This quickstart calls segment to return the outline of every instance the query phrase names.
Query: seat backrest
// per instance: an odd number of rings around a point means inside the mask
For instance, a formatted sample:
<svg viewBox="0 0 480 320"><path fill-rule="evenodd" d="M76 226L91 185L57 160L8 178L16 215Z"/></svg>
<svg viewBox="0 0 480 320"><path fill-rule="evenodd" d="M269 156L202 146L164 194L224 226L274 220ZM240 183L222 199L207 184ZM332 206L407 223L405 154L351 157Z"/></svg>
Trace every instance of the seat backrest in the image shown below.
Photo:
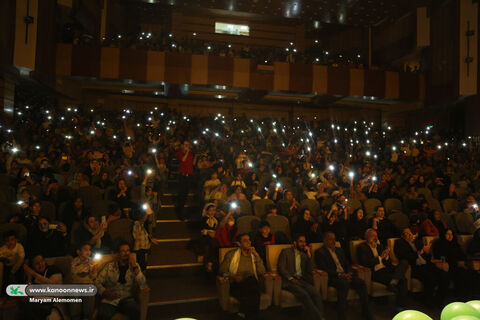
<svg viewBox="0 0 480 320"><path fill-rule="evenodd" d="M109 200L98 200L93 203L91 207L91 213L97 217L106 216L109 214L108 209L110 205L116 204L116 202Z"/></svg>
<svg viewBox="0 0 480 320"><path fill-rule="evenodd" d="M474 220L471 214L460 211L462 212L457 212L454 218L455 218L455 223L457 227L458 232L462 234L472 234L475 230L474 224Z"/></svg>
<svg viewBox="0 0 480 320"><path fill-rule="evenodd" d="M8 216L16 214L20 214L20 207L13 203L9 202L0 201L0 209L1 207L0 214L0 223L7 223L8 221Z"/></svg>
<svg viewBox="0 0 480 320"><path fill-rule="evenodd" d="M373 216L375 212L375 208L382 205L381 201L375 198L371 198L366 200L365 199L364 205L366 216L369 217Z"/></svg>
<svg viewBox="0 0 480 320"><path fill-rule="evenodd" d="M358 246L366 241L367 240L353 240L349 242L350 248L350 252L352 264L358 264L358 260L357 251Z"/></svg>
<svg viewBox="0 0 480 320"><path fill-rule="evenodd" d="M437 199L433 198L427 198L427 201L430 209L435 210L440 210L438 211L443 212L443 209L440 203Z"/></svg>
<svg viewBox="0 0 480 320"><path fill-rule="evenodd" d="M253 233L257 232L261 221L258 217L254 216L242 216L244 217L240 217L237 221L237 228L240 234L241 233Z"/></svg>
<svg viewBox="0 0 480 320"><path fill-rule="evenodd" d="M237 249L237 247L232 247L230 248L219 248L219 263L221 264L223 261L226 254L231 251Z"/></svg>
<svg viewBox="0 0 480 320"><path fill-rule="evenodd" d="M426 245L433 244L435 241L439 239L439 237L437 236L425 236L421 239L423 239L423 243Z"/></svg>
<svg viewBox="0 0 480 320"><path fill-rule="evenodd" d="M3 201L12 202L14 202L16 198L16 195L15 190L13 187L5 185L0 185L0 194L3 199Z"/></svg>
<svg viewBox="0 0 480 320"><path fill-rule="evenodd" d="M254 203L253 203L255 216L262 218L266 213L267 207L268 206L275 203L272 200L268 199L258 199L260 200L255 200Z"/></svg>
<svg viewBox="0 0 480 320"><path fill-rule="evenodd" d="M349 208L348 214L350 215L351 214L356 210L363 207L361 201L353 199L349 199L347 203L347 207Z"/></svg>
<svg viewBox="0 0 480 320"><path fill-rule="evenodd" d="M444 212L449 213L452 211L459 211L459 205L457 200L449 198L450 199L445 199L442 201L442 205L444 210Z"/></svg>
<svg viewBox="0 0 480 320"><path fill-rule="evenodd" d="M468 245L473 238L473 235L458 235L457 238L458 243L460 247L465 254L467 253L467 249Z"/></svg>
<svg viewBox="0 0 480 320"><path fill-rule="evenodd" d="M26 186L26 188L29 192L31 196L35 196L37 199L41 199L43 194L42 189L42 187L38 185L28 185L30 186Z"/></svg>
<svg viewBox="0 0 480 320"><path fill-rule="evenodd" d="M402 202L398 199L394 198L390 198L385 200L385 209L387 214L391 214L392 212L397 211L401 212L403 211Z"/></svg>
<svg viewBox="0 0 480 320"><path fill-rule="evenodd" d="M248 215L252 215L252 209L250 201L242 199L243 200L238 200L236 201L239 206L241 210L241 214Z"/></svg>
<svg viewBox="0 0 480 320"><path fill-rule="evenodd" d="M328 197L323 199L321 204L321 208L326 208L330 209L330 208L334 202L334 200L330 197Z"/></svg>
<svg viewBox="0 0 480 320"><path fill-rule="evenodd" d="M401 230L405 228L409 227L409 220L408 216L401 212L395 212L391 214L390 214L387 219L389 219L395 226L398 230Z"/></svg>
<svg viewBox="0 0 480 320"><path fill-rule="evenodd" d="M305 199L301 201L300 206L304 208L306 208L310 211L311 215L315 217L319 215L320 213L320 205L318 201L317 200L309 199Z"/></svg>
<svg viewBox="0 0 480 320"><path fill-rule="evenodd" d="M142 190L140 189L146 187L143 185L136 185L131 188L131 200L136 203L140 203L142 201L141 196Z"/></svg>
<svg viewBox="0 0 480 320"><path fill-rule="evenodd" d="M49 201L41 201L41 208L40 215L41 215L47 218L50 222L54 220L56 220L56 208L55 204Z"/></svg>
<svg viewBox="0 0 480 320"><path fill-rule="evenodd" d="M278 232L283 232L289 239L290 237L290 225L288 220L286 217L279 215L275 216L267 216L266 221L270 224L271 232L274 234Z"/></svg>
<svg viewBox="0 0 480 320"><path fill-rule="evenodd" d="M433 198L432 191L431 193L430 189L426 188L418 188L417 191L418 194L420 194L424 195L425 199L428 200Z"/></svg>
<svg viewBox="0 0 480 320"><path fill-rule="evenodd" d="M121 218L110 223L107 231L110 236L115 244L117 244L120 242L128 242L132 247L133 243L133 234L132 236L133 221L127 218Z"/></svg>
<svg viewBox="0 0 480 320"><path fill-rule="evenodd" d="M78 192L78 195L82 200L85 206L90 208L94 202L95 202L102 199L102 196L101 191L98 187L94 186L86 186L84 187L80 187L77 192Z"/></svg>
<svg viewBox="0 0 480 320"><path fill-rule="evenodd" d="M57 257L45 258L45 260L46 264L51 266L52 265L56 266L62 273L63 278L62 282L65 284L69 284L72 283L72 279L71 268L73 258L70 256L59 256L61 257Z"/></svg>
<svg viewBox="0 0 480 320"><path fill-rule="evenodd" d="M398 260L396 256L394 251L394 247L396 240L400 239L398 238L389 238L387 241L387 245L390 249L390 257L392 261L394 264L398 263Z"/></svg>
<svg viewBox="0 0 480 320"><path fill-rule="evenodd" d="M282 245L268 245L267 244L266 249L267 267L268 271L276 272L277 271L278 259L280 254L283 249L292 247L292 244L284 244Z"/></svg>

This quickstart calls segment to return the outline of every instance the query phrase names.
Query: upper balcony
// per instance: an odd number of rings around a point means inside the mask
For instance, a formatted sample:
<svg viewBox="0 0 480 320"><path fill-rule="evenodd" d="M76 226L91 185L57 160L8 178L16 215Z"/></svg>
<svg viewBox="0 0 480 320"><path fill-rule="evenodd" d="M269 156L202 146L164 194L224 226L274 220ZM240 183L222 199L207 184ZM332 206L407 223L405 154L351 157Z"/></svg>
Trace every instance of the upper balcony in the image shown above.
<svg viewBox="0 0 480 320"><path fill-rule="evenodd" d="M76 46L69 44L57 44L56 71L57 76L103 80L131 80L141 82L163 82L175 84L208 85L217 85L266 91L285 92L304 94L327 95L342 97L361 97L365 100L382 100L423 101L425 92L424 78L422 74L330 66L314 64L289 63L276 61L269 64L258 64L253 60L220 56L189 54L178 52L171 52L124 48L92 46Z"/></svg>

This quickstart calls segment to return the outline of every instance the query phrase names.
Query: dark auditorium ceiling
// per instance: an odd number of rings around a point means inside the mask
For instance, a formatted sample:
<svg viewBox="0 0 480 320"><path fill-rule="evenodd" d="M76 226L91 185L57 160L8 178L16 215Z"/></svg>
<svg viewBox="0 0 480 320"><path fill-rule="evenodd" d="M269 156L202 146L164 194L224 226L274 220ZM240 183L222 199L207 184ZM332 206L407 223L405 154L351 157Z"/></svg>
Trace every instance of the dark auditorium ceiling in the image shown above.
<svg viewBox="0 0 480 320"><path fill-rule="evenodd" d="M375 25L384 20L389 18L398 17L417 6L425 5L430 0L123 0L123 2L143 2L149 4L159 4L191 9L202 9L221 10L226 12L245 13L256 15L270 16L276 18L287 18L307 20L312 22L337 24L359 26L366 26Z"/></svg>

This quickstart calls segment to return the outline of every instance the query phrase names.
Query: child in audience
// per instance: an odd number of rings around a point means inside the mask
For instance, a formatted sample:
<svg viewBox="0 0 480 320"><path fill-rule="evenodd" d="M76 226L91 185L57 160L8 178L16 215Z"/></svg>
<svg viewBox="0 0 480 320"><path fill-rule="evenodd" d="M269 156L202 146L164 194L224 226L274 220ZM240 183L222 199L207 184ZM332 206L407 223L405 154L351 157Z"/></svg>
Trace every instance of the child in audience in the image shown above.
<svg viewBox="0 0 480 320"><path fill-rule="evenodd" d="M134 251L137 256L137 260L143 272L146 270L146 254L150 252L151 242L158 245L158 241L150 236L150 235L145 227L145 223L149 217L153 212L147 204L146 207L141 210L136 210L133 215L134 220L136 220L133 227Z"/></svg>
<svg viewBox="0 0 480 320"><path fill-rule="evenodd" d="M4 261L4 270L2 294L5 292L4 288L11 283L17 283L21 280L22 276L22 272L21 267L24 261L25 255L24 247L18 241L16 233L12 230L4 233L3 237L4 245L0 247L0 261Z"/></svg>
<svg viewBox="0 0 480 320"><path fill-rule="evenodd" d="M91 257L91 246L87 243L82 243L76 251L77 257L73 259L71 268L72 278L72 282L75 284L90 284L94 283L97 271L97 266L95 262ZM94 307L94 296L84 296L82 299L82 303L74 303L70 304L71 320L77 320L90 319L92 315Z"/></svg>
<svg viewBox="0 0 480 320"><path fill-rule="evenodd" d="M275 244L275 238L273 234L272 235L270 225L267 221L263 221L260 223L259 230L254 239L254 246L256 251L258 252L264 263L266 266L266 246Z"/></svg>

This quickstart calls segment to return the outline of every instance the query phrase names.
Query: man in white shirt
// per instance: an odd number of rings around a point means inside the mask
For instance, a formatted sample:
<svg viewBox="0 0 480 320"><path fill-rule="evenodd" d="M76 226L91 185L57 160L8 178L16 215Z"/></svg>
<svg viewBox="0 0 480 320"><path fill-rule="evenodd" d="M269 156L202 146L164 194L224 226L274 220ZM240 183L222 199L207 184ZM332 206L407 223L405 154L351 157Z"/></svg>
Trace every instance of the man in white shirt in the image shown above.
<svg viewBox="0 0 480 320"><path fill-rule="evenodd" d="M4 260L5 269L4 276L4 284L7 284L8 282L15 283L15 281L20 281L21 276L18 272L24 261L25 255L24 247L18 241L15 231L8 231L3 234L4 245L0 247L0 260Z"/></svg>

